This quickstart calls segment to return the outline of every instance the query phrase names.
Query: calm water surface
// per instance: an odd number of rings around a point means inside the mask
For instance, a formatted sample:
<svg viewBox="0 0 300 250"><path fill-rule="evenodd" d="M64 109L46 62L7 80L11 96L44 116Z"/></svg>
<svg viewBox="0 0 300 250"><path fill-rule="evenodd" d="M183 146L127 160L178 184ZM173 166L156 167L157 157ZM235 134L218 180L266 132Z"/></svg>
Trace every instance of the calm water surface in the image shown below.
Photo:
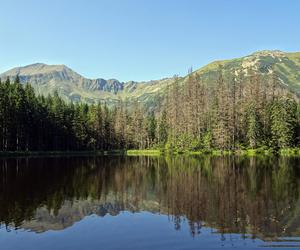
<svg viewBox="0 0 300 250"><path fill-rule="evenodd" d="M181 157L168 158L150 157L110 157L74 157L1 159L0 167L0 249L53 249L126 249L130 250L141 249L260 249L272 248L281 249L300 248L300 158L283 158Z"/></svg>

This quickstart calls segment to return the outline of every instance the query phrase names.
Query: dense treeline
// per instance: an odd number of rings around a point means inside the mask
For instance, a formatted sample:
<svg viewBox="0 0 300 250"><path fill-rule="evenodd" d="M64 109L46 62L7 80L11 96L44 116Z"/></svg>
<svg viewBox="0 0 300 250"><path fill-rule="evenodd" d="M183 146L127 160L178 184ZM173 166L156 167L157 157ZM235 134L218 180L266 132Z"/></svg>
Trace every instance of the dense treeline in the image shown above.
<svg viewBox="0 0 300 250"><path fill-rule="evenodd" d="M4 83L0 83L0 151L31 151L84 150L103 150L150 147L150 142L154 133L150 128L154 115L144 116L145 112L137 105L130 118L125 105L121 102L117 107L110 109L104 104L94 105L66 103L55 92L53 96L44 97L42 96L36 96L32 87L29 84L21 85L18 76L12 84L8 78Z"/></svg>
<svg viewBox="0 0 300 250"><path fill-rule="evenodd" d="M277 149L295 147L299 146L300 124L300 119L298 99L290 94L279 78L274 74L260 75L251 70L241 78L233 74L224 76L221 68L209 85L204 84L198 74L189 74L188 78L184 81L174 78L174 84L170 85L165 99L158 110L148 111L141 105L137 103L129 105L125 102L120 101L115 107L108 107L104 104L90 105L79 103L67 103L62 100L57 93L47 97L36 96L32 87L27 84L21 85L18 76L12 84L9 79L0 84L0 151L23 151L72 150L96 150L160 148L171 150L210 150L214 149L229 150L235 150L245 148L258 148L263 147Z"/></svg>
<svg viewBox="0 0 300 250"><path fill-rule="evenodd" d="M299 107L296 96L292 96L279 78L274 74L263 75L257 74L252 70L242 77L238 77L233 74L225 77L220 69L215 80L208 86L202 83L201 78L196 74L190 74L188 78L184 84L176 83L170 88L164 111L162 117L166 116L168 127L168 135L166 145L167 148L183 150L208 149L234 150L248 148L253 148L266 147L276 149L294 147L299 146Z"/></svg>

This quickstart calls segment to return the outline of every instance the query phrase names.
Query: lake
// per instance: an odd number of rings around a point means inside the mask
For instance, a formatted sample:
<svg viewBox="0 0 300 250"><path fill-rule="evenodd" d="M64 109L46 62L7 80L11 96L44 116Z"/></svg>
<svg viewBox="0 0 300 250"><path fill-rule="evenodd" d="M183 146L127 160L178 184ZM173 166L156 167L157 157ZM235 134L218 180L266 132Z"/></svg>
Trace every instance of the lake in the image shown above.
<svg viewBox="0 0 300 250"><path fill-rule="evenodd" d="M14 249L52 249L120 249L124 250L147 249L260 249L270 248L283 249L300 246L300 158L284 157L188 157L181 156L171 157L136 157L114 156L92 157L13 158L0 159L0 242L1 250Z"/></svg>

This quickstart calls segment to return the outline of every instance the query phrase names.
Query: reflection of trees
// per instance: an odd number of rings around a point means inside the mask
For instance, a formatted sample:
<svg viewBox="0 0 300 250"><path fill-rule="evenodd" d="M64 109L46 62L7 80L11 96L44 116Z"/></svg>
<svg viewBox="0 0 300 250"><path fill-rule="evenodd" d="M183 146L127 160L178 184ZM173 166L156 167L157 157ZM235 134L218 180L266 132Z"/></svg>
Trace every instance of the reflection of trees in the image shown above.
<svg viewBox="0 0 300 250"><path fill-rule="evenodd" d="M272 159L267 158L202 157L198 158L188 157L159 158L143 157L132 158L116 157L92 158L9 159L0 161L0 220L7 225L21 226L22 221L32 219L37 208L43 206L47 207L49 212L57 213L62 205L66 200L83 200L88 199L106 201L112 197L119 205L116 210L142 210L157 211L171 215L176 229L179 229L183 219L187 217L192 235L201 231L202 224L217 228L221 233L234 232L266 238L282 235L296 235L300 221L298 214L300 207L298 191L299 187L297 166L299 159L287 158ZM159 207L152 207L151 201L155 201Z"/></svg>
<svg viewBox="0 0 300 250"><path fill-rule="evenodd" d="M161 205L172 209L167 212L176 216L180 216L185 215L190 221L199 222L203 221L207 222L210 226L218 228L222 232L231 232L252 233L254 237L258 235L262 237L275 237L284 233L291 234L293 229L287 227L286 222L287 218L294 208L298 196L297 187L298 185L294 166L298 160L283 158L270 162L270 159L249 158L241 159L234 158L211 158L210 161L213 171L209 170L210 175L207 174L206 168L189 168L180 173L180 171L174 171L164 180L168 182L168 204ZM200 159L197 165L202 166L202 160L207 161L207 159ZM177 184L182 182L182 186ZM276 180L273 179L275 174Z"/></svg>

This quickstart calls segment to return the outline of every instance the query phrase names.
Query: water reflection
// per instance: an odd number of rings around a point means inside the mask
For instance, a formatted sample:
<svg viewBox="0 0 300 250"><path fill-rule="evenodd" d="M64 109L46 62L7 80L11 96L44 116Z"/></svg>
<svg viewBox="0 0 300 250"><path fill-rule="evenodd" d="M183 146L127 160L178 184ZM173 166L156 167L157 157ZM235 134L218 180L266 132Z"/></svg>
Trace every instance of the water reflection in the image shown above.
<svg viewBox="0 0 300 250"><path fill-rule="evenodd" d="M111 215L117 215L122 211L138 212L145 211L169 215L175 229L179 230L184 220L188 221L191 236L201 233L202 227L210 227L222 234L231 233L238 233L245 237L259 238L265 240L285 241L285 237L295 237L300 236L300 215L299 182L300 178L299 167L300 160L296 158L245 158L223 157L179 157L169 158L141 157L70 157L68 158L32 158L6 159L0 161L0 223L9 230L21 228L38 232L43 232L49 230L61 230L70 226L88 215L95 214L100 216Z"/></svg>

